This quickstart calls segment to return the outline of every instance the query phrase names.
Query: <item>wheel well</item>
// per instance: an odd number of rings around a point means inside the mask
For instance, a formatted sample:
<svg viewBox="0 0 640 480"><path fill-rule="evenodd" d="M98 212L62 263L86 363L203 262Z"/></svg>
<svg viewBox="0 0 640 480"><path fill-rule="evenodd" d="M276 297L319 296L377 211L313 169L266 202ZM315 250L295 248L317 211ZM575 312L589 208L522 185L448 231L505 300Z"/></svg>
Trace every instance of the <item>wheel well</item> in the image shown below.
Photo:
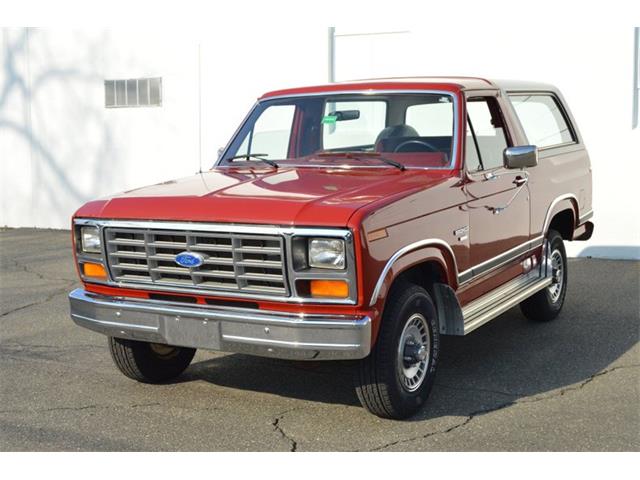
<svg viewBox="0 0 640 480"><path fill-rule="evenodd" d="M570 209L566 209L554 215L554 216L550 223L549 229L555 230L559 232L564 240L571 240L573 236L574 228L574 212Z"/></svg>
<svg viewBox="0 0 640 480"><path fill-rule="evenodd" d="M439 331L441 334L462 335L464 331L464 321L461 308L455 293L448 283L446 272L441 264L436 261L426 261L410 268L400 274L394 281L390 291L395 288L402 288L403 284L409 283L423 287L431 295L436 311Z"/></svg>
<svg viewBox="0 0 640 480"><path fill-rule="evenodd" d="M447 284L447 276L442 266L437 261L428 261L416 265L404 271L395 279L394 278L393 286L401 283L404 281L420 286L431 292L432 285L436 282Z"/></svg>

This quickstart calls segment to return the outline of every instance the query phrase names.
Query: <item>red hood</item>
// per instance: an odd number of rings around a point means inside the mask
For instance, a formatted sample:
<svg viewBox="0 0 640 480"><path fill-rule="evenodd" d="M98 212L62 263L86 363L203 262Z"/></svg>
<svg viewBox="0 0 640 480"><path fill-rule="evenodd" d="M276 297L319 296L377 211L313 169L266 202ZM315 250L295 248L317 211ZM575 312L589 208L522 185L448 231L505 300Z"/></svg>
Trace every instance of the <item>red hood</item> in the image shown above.
<svg viewBox="0 0 640 480"><path fill-rule="evenodd" d="M75 216L84 217L119 219L193 221L232 223L251 223L285 225L346 226L350 217L361 207L379 200L409 193L430 184L437 183L450 176L450 172L439 170L410 170L402 171L392 168L287 168L283 166L279 170L250 168L219 168L197 175L124 192L109 198L90 202L79 209Z"/></svg>

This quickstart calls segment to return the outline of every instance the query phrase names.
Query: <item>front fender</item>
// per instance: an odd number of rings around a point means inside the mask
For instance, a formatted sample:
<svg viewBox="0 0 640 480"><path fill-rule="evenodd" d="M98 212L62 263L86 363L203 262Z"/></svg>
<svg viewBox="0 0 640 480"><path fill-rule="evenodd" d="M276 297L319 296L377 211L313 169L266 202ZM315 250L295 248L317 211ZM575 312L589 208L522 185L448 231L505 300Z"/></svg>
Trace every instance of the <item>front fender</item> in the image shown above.
<svg viewBox="0 0 640 480"><path fill-rule="evenodd" d="M371 295L369 304L382 312L384 301L393 283L398 276L412 267L428 262L433 262L437 265L441 275L441 281L456 289L458 285L457 266L455 258L450 246L441 240L432 239L419 242L404 247L396 252L389 260L383 269Z"/></svg>

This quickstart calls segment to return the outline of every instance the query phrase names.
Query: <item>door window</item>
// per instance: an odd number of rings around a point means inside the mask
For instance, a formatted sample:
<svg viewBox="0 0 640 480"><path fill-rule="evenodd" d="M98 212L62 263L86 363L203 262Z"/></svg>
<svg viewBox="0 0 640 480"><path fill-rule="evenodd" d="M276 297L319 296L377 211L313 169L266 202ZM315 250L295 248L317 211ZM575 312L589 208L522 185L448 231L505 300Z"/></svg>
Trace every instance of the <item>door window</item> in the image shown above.
<svg viewBox="0 0 640 480"><path fill-rule="evenodd" d="M499 107L495 98L491 97L470 98L467 102L467 119L466 164L469 171L480 170L489 170L503 166L503 153L508 144Z"/></svg>

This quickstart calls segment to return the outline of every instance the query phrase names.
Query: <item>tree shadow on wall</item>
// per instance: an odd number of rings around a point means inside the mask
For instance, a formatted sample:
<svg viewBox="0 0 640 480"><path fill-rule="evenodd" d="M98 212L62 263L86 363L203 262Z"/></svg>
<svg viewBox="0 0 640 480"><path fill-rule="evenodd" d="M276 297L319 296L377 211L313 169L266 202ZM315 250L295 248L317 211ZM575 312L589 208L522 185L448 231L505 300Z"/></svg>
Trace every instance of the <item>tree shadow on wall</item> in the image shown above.
<svg viewBox="0 0 640 480"><path fill-rule="evenodd" d="M114 146L112 131L105 121L102 92L103 79L99 72L108 38L107 32L90 38L79 32L71 32L64 41L73 42L72 56L61 60L52 47L50 32L27 28L2 28L2 72L0 88L0 136L15 140L4 144L14 146L13 151L2 151L4 168L8 175L12 173L22 175L29 170L18 150L24 145L28 149L31 166L31 195L21 198L18 190L12 201L31 202L34 224L67 224L70 212L107 188L116 189L121 183L121 172Z"/></svg>

